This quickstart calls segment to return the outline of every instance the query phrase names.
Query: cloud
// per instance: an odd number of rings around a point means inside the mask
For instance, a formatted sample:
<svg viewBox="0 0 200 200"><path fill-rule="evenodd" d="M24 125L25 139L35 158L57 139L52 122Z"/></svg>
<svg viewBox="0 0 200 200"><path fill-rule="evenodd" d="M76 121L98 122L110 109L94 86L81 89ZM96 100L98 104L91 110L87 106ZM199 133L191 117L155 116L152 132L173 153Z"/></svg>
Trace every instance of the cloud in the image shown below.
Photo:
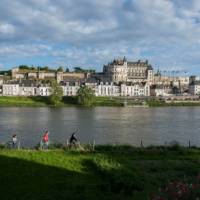
<svg viewBox="0 0 200 200"><path fill-rule="evenodd" d="M3 58L8 57L6 58L12 57L14 58L19 56L20 57L25 57L40 56L44 56L48 55L48 52L52 50L50 46L40 44L35 45L31 44L29 44L24 45L1 45L0 48L0 58L5 57Z"/></svg>
<svg viewBox="0 0 200 200"><path fill-rule="evenodd" d="M2 23L1 25L0 23L0 34L4 34L2 35L7 34L14 34L15 29L14 26L13 26L10 24L6 24Z"/></svg>
<svg viewBox="0 0 200 200"><path fill-rule="evenodd" d="M1 0L0 5L0 62L8 67L17 60L30 59L33 65L43 58L44 62L55 65L59 63L70 65L81 65L97 67L100 71L102 65L108 62L115 57L126 56L130 59L149 59L154 66L174 66L174 63L189 70L194 69L200 73L198 67L200 60L199 54L200 50L199 44L200 42L200 5L199 0L193 0L189 1L185 0L109 0L104 1L94 0L23 0ZM10 63L6 59L13 60Z"/></svg>

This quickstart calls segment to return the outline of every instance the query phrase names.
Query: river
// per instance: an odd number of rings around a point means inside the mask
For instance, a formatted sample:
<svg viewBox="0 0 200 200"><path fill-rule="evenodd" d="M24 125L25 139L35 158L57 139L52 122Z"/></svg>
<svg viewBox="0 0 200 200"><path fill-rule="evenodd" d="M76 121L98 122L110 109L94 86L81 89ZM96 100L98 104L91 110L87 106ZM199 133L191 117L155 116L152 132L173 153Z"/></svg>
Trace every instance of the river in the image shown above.
<svg viewBox="0 0 200 200"><path fill-rule="evenodd" d="M21 142L21 146L26 147L32 147L39 143L41 137L45 130L49 130L51 142L65 143L73 131L78 130L77 136L82 143L87 143L95 141L96 144L128 144L136 146L140 146L142 140L144 146L153 145L162 145L176 141L183 145L187 146L190 139L191 145L200 146L200 107L168 107L146 108L114 107L79 108L73 107L61 108L56 109L52 108L0 108L0 143L4 143L11 139L12 134L17 134L18 138Z"/></svg>

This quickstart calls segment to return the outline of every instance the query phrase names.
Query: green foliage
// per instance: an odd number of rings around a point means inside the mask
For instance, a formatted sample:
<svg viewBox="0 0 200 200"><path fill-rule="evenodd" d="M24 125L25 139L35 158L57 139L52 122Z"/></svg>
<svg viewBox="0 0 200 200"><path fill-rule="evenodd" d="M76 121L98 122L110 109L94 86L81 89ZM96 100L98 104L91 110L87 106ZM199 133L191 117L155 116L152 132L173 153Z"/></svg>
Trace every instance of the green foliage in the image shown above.
<svg viewBox="0 0 200 200"><path fill-rule="evenodd" d="M45 67L39 67L39 70L44 71L49 71L49 67L47 66L43 66Z"/></svg>
<svg viewBox="0 0 200 200"><path fill-rule="evenodd" d="M175 102L177 101L173 102L175 101L168 102L161 100L150 100L146 101L146 104L151 107L157 107L172 106L200 106L200 102L198 101L184 101L186 102L182 101L178 102L179 101Z"/></svg>
<svg viewBox="0 0 200 200"><path fill-rule="evenodd" d="M0 75L11 76L11 70L6 70L8 71L0 71Z"/></svg>
<svg viewBox="0 0 200 200"><path fill-rule="evenodd" d="M59 72L63 72L64 70L62 66L61 66L56 70Z"/></svg>
<svg viewBox="0 0 200 200"><path fill-rule="evenodd" d="M19 67L17 68L22 69L30 69L28 65L19 65Z"/></svg>
<svg viewBox="0 0 200 200"><path fill-rule="evenodd" d="M123 106L123 101L119 99L111 97L95 97L94 100L95 98L94 102L94 106L111 106L115 107L113 106L119 107Z"/></svg>
<svg viewBox="0 0 200 200"><path fill-rule="evenodd" d="M95 73L95 70L93 69L84 69L80 67L74 67L74 72L79 73L86 73L90 72L91 73Z"/></svg>
<svg viewBox="0 0 200 200"><path fill-rule="evenodd" d="M70 72L69 68L67 67L65 70L65 72Z"/></svg>
<svg viewBox="0 0 200 200"><path fill-rule="evenodd" d="M78 67L74 67L74 72L79 73L79 72L83 72L84 70L82 68Z"/></svg>
<svg viewBox="0 0 200 200"><path fill-rule="evenodd" d="M4 96L1 96L0 99L0 105L1 107L6 106L13 106L17 107L15 106L22 107L33 107L37 106L40 107L47 106L48 102L48 101L47 97L42 97L38 96L34 97L18 97L12 96L8 97Z"/></svg>
<svg viewBox="0 0 200 200"><path fill-rule="evenodd" d="M55 81L52 81L51 84L51 95L49 97L50 104L55 105L53 106L58 106L61 102L63 94L63 90L61 86Z"/></svg>
<svg viewBox="0 0 200 200"><path fill-rule="evenodd" d="M87 106L89 107L93 105L95 95L94 97L94 91L90 88L86 86L81 86L77 93L77 96L78 104L83 106Z"/></svg>

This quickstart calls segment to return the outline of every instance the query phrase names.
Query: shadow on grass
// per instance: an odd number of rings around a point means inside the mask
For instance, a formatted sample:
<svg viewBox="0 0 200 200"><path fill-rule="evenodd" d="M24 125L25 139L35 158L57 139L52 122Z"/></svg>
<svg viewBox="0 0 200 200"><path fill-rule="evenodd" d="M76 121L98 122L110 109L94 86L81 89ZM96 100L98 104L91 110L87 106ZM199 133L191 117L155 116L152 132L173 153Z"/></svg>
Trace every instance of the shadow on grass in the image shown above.
<svg viewBox="0 0 200 200"><path fill-rule="evenodd" d="M28 98L37 103L43 103L47 105L50 105L50 102L48 97L44 96L30 96L32 97L28 97Z"/></svg>
<svg viewBox="0 0 200 200"><path fill-rule="evenodd" d="M0 196L2 200L26 200L35 200L74 199L101 200L99 199L109 200L113 199L118 200L127 200L132 199L143 200L147 199L151 193L155 193L158 189L166 184L170 180L176 180L189 177L194 177L198 174L200 161L190 158L190 154L179 154L172 150L164 154L162 149L141 150L127 146L127 147L114 148L108 146L97 148L96 152L90 153L83 153L84 157L78 157L82 154L79 152L66 152L63 156L69 155L78 159L81 163L81 172L66 169L15 158L0 156Z"/></svg>
<svg viewBox="0 0 200 200"><path fill-rule="evenodd" d="M95 189L96 185L94 178L87 174L83 174L76 172L74 172L64 169L41 164L16 158L12 158L4 156L0 156L0 198L2 200L38 200L53 200L60 199L58 200L67 199L103 199L103 195Z"/></svg>
<svg viewBox="0 0 200 200"><path fill-rule="evenodd" d="M119 173L118 168L114 171L108 169L106 173L98 169L97 164L93 161L89 159L85 159L82 161L82 165L84 172L82 173L62 168L56 167L22 159L4 156L1 155L0 158L0 194L1 200L57 200L55 199L64 200L76 200L82 199L93 200L97 199L101 200L104 199L108 200L115 199L129 199L132 193L128 191L133 189L129 185L130 181L126 183L126 189L124 185L126 181L124 178L121 183L120 180L116 180L115 174L119 174L119 178L124 175ZM76 156L76 153L73 155Z"/></svg>
<svg viewBox="0 0 200 200"><path fill-rule="evenodd" d="M64 96L62 100L63 103L68 104L74 105L78 105L77 97L73 96Z"/></svg>

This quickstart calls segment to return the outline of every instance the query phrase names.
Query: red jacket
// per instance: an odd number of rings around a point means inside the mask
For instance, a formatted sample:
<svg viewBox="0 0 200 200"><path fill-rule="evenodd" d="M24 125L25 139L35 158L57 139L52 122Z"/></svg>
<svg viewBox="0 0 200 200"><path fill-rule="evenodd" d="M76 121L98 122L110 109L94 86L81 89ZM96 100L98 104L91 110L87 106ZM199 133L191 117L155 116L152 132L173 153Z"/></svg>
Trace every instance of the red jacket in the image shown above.
<svg viewBox="0 0 200 200"><path fill-rule="evenodd" d="M44 142L48 142L49 139L48 134L49 133L45 133L42 139Z"/></svg>

